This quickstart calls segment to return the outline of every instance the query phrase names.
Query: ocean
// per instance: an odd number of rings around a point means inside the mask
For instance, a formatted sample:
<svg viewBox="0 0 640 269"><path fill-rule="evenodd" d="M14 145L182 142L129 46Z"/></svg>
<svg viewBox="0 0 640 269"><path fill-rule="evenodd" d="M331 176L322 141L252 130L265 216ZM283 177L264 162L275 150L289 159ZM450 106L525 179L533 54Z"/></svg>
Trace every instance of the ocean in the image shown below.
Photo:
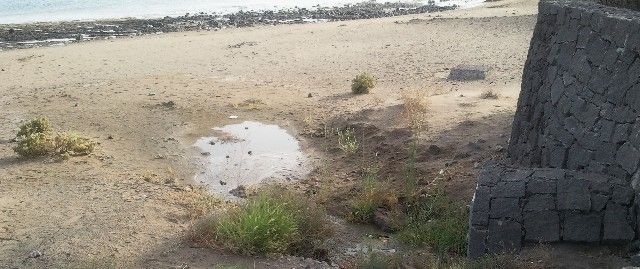
<svg viewBox="0 0 640 269"><path fill-rule="evenodd" d="M168 16L179 16L189 13L229 13L244 10L274 10L298 7L311 8L318 5L325 7L340 6L365 1L359 0L0 0L0 24L61 21L111 19L132 17L139 18L154 18ZM485 0L435 0L436 4L441 5L457 4L463 7L470 7L478 5ZM402 2L414 2L427 4L428 0L411 0Z"/></svg>

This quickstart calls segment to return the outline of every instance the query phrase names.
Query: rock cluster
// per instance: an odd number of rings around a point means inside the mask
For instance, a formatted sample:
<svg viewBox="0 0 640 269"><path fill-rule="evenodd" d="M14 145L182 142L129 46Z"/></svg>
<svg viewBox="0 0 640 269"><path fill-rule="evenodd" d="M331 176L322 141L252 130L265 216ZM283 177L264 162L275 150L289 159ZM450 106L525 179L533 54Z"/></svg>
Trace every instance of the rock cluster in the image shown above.
<svg viewBox="0 0 640 269"><path fill-rule="evenodd" d="M105 38L124 37L165 32L175 32L201 30L215 30L230 27L246 27L258 25L269 25L303 23L318 21L338 21L375 18L449 10L456 7L441 7L430 4L426 5L406 3L384 3L367 2L359 4L328 8L319 7L314 9L298 8L275 11L244 11L228 14L211 14L201 13L175 17L168 17L156 19L140 19L104 20L97 22L76 21L55 23L42 23L18 25L0 25L0 49L23 48Z"/></svg>
<svg viewBox="0 0 640 269"><path fill-rule="evenodd" d="M482 170L471 206L468 256L475 259L488 253L517 252L525 242L561 242L619 243L632 241L636 236L637 218L635 193L625 180L604 175L584 173L556 168L509 168L498 165L489 165Z"/></svg>

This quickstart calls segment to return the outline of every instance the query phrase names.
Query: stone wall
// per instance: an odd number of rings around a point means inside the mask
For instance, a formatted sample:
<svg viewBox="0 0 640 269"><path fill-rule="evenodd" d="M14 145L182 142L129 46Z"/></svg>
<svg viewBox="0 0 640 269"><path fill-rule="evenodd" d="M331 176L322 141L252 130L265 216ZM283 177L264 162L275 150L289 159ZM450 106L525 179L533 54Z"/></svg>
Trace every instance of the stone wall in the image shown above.
<svg viewBox="0 0 640 269"><path fill-rule="evenodd" d="M536 167L553 167L601 173L629 180L637 173L640 159L640 68L639 52L640 48L640 13L634 11L581 2L553 1L541 1L539 8L538 21L531 44L523 76L522 87L508 152L514 162L521 165Z"/></svg>
<svg viewBox="0 0 640 269"><path fill-rule="evenodd" d="M489 253L516 252L525 242L575 242L610 243L629 242L636 237L637 223L635 193L626 181L613 177L595 174L589 174L561 169L545 168L532 168L516 169L495 165L484 167L480 175L470 214L468 257L477 258Z"/></svg>
<svg viewBox="0 0 640 269"><path fill-rule="evenodd" d="M640 10L640 1L636 0L598 0L598 2L602 4L607 5L618 7L627 8L636 10Z"/></svg>
<svg viewBox="0 0 640 269"><path fill-rule="evenodd" d="M510 165L486 165L480 176L471 208L468 255L473 259L488 253L518 251L526 242L562 242L621 243L636 239L639 231L636 193L640 188L640 12L603 6L598 4L579 1L551 1L541 0L539 13L526 64L508 152Z"/></svg>

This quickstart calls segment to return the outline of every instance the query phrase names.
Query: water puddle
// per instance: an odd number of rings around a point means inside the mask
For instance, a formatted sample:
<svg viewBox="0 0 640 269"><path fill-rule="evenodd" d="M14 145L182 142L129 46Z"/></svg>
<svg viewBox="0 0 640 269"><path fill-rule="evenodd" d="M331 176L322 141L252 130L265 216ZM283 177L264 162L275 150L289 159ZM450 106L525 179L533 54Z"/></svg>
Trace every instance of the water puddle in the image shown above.
<svg viewBox="0 0 640 269"><path fill-rule="evenodd" d="M235 124L213 129L215 134L211 137L205 137L198 140L194 145L200 150L204 160L204 169L196 176L196 180L208 186L211 191L226 196L242 196L244 187L261 183L269 179L280 180L288 180L300 178L306 174L305 164L306 158L302 152L298 141L285 130L276 125L269 125L258 122L246 121L239 124Z"/></svg>

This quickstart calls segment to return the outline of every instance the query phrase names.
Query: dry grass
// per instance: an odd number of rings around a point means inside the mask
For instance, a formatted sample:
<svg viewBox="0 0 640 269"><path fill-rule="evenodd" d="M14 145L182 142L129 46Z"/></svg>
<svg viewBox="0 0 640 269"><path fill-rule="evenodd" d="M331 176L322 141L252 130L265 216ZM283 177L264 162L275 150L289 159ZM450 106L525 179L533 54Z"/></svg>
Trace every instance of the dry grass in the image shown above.
<svg viewBox="0 0 640 269"><path fill-rule="evenodd" d="M499 95L495 92L491 90L488 90L484 92L480 95L481 100L482 99L499 99Z"/></svg>
<svg viewBox="0 0 640 269"><path fill-rule="evenodd" d="M429 107L429 99L425 90L411 90L403 92L401 98L404 104L403 118L407 120L415 134L418 134L426 130L427 126L427 114Z"/></svg>
<svg viewBox="0 0 640 269"><path fill-rule="evenodd" d="M260 99L251 98L249 99L243 101L243 102L232 104L232 108L233 107L237 109L256 110L260 110L268 105Z"/></svg>
<svg viewBox="0 0 640 269"><path fill-rule="evenodd" d="M187 210L189 218L193 220L197 219L210 214L225 204L222 200L206 192L206 190L199 188L192 191L183 192L182 198L183 200L184 206Z"/></svg>

